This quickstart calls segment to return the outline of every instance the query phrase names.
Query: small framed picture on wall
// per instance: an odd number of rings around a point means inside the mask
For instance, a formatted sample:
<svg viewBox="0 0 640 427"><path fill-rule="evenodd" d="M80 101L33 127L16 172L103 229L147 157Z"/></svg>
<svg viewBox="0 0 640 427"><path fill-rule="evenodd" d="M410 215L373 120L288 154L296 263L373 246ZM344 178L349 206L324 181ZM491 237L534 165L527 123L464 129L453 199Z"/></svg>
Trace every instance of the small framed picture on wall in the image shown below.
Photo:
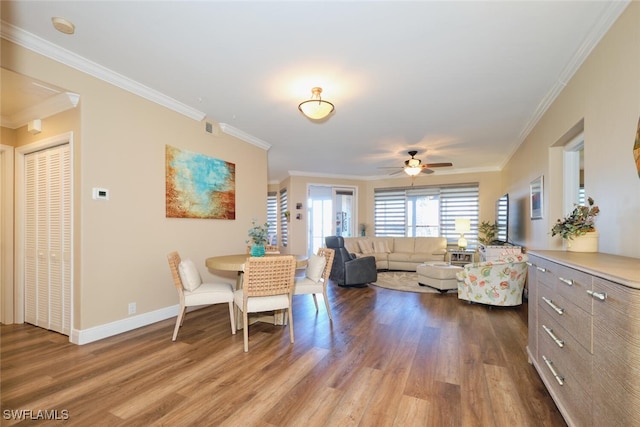
<svg viewBox="0 0 640 427"><path fill-rule="evenodd" d="M543 175L533 180L530 184L530 219L543 219Z"/></svg>

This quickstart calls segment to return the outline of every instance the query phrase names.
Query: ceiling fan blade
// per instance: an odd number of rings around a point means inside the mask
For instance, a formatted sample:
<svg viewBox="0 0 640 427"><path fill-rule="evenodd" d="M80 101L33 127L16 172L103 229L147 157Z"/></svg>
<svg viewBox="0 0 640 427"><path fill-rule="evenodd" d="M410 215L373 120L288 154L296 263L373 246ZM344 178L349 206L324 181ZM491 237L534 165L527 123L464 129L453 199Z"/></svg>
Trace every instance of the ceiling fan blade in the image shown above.
<svg viewBox="0 0 640 427"><path fill-rule="evenodd" d="M394 166L396 167L376 167L379 169L403 169L403 168L399 166Z"/></svg>
<svg viewBox="0 0 640 427"><path fill-rule="evenodd" d="M446 167L453 166L453 164L449 162L444 162L446 163L432 163L424 165L424 166L428 168L439 167Z"/></svg>
<svg viewBox="0 0 640 427"><path fill-rule="evenodd" d="M396 175L404 172L404 169L401 169L395 172L390 173L389 175Z"/></svg>
<svg viewBox="0 0 640 427"><path fill-rule="evenodd" d="M426 168L423 168L421 171L421 173L427 174L431 174L435 172L434 171L430 169Z"/></svg>

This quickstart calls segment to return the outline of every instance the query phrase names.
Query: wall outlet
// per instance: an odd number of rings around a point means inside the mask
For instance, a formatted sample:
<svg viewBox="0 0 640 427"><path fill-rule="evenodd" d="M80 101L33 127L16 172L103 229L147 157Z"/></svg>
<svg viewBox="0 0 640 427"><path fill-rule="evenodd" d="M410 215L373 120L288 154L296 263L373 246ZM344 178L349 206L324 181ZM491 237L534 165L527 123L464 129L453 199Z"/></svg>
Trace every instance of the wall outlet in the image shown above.
<svg viewBox="0 0 640 427"><path fill-rule="evenodd" d="M129 302L128 309L128 313L129 315L137 313L136 312L136 303L134 302L130 303Z"/></svg>

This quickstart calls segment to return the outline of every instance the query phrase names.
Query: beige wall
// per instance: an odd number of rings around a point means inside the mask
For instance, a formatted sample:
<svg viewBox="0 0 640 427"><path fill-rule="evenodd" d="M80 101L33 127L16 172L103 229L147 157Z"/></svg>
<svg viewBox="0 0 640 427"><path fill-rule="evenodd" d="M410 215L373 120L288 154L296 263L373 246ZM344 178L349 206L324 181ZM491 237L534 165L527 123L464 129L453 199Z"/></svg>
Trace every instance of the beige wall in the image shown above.
<svg viewBox="0 0 640 427"><path fill-rule="evenodd" d="M634 163L632 150L640 113L640 2L632 2L576 73L503 170L503 182L516 204L519 234L525 245L530 248L562 248L560 237L551 237L549 232L556 220L562 216L562 167L556 150L550 148L584 119L585 190L587 195L593 197L601 211L596 223L600 233L599 248L601 252L640 258L640 180ZM541 175L545 177L544 219L533 221L529 219L529 182Z"/></svg>
<svg viewBox="0 0 640 427"><path fill-rule="evenodd" d="M177 304L177 296L169 273L166 254L174 249L195 261L205 281L214 279L204 268L205 257L244 251L252 217L266 217L267 151L226 135L214 136L204 131L204 124L196 121L6 41L2 39L2 66L11 70L80 94L81 100L77 109L80 120L79 130L73 124L48 131L49 121L43 121L43 134L35 136L34 140L44 137L45 132L76 130L74 145L75 225L74 287L75 295L74 328L83 330L127 318L128 303L137 302L137 315ZM166 144L236 163L236 220L165 219L165 148ZM110 192L110 201L94 201L91 196L92 187L107 188ZM230 282L236 279L234 275L221 275Z"/></svg>

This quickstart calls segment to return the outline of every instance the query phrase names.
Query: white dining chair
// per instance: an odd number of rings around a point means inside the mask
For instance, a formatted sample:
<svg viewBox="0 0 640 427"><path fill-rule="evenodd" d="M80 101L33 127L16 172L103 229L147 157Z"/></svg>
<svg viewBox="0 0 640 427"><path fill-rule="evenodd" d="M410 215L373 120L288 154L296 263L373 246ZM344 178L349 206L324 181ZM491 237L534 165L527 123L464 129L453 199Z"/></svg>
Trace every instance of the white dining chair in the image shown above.
<svg viewBox="0 0 640 427"><path fill-rule="evenodd" d="M317 312L319 309L317 299L317 294L321 294L324 300L328 317L332 322L332 316L327 293L327 289L329 278L333 264L335 252L333 249L325 248L319 248L317 254L309 258L305 272L305 276L296 277L294 285L294 295L303 295L312 294Z"/></svg>
<svg viewBox="0 0 640 427"><path fill-rule="evenodd" d="M179 330L183 323L187 307L224 303L228 303L232 334L236 333L235 321L233 303L234 294L232 285L227 283L203 283L200 275L194 263L189 259L182 260L178 252L171 252L167 257L174 283L179 295L179 311L173 333L172 341L176 341Z"/></svg>
<svg viewBox="0 0 640 427"><path fill-rule="evenodd" d="M248 331L249 327L248 314L276 310L286 310L288 315L288 322L290 338L290 342L294 344L294 337L292 307L292 300L296 263L296 259L288 254L283 256L249 257L244 265L243 283L241 289L235 291L234 299L236 308L242 311L242 320L244 340L244 351L248 353Z"/></svg>

